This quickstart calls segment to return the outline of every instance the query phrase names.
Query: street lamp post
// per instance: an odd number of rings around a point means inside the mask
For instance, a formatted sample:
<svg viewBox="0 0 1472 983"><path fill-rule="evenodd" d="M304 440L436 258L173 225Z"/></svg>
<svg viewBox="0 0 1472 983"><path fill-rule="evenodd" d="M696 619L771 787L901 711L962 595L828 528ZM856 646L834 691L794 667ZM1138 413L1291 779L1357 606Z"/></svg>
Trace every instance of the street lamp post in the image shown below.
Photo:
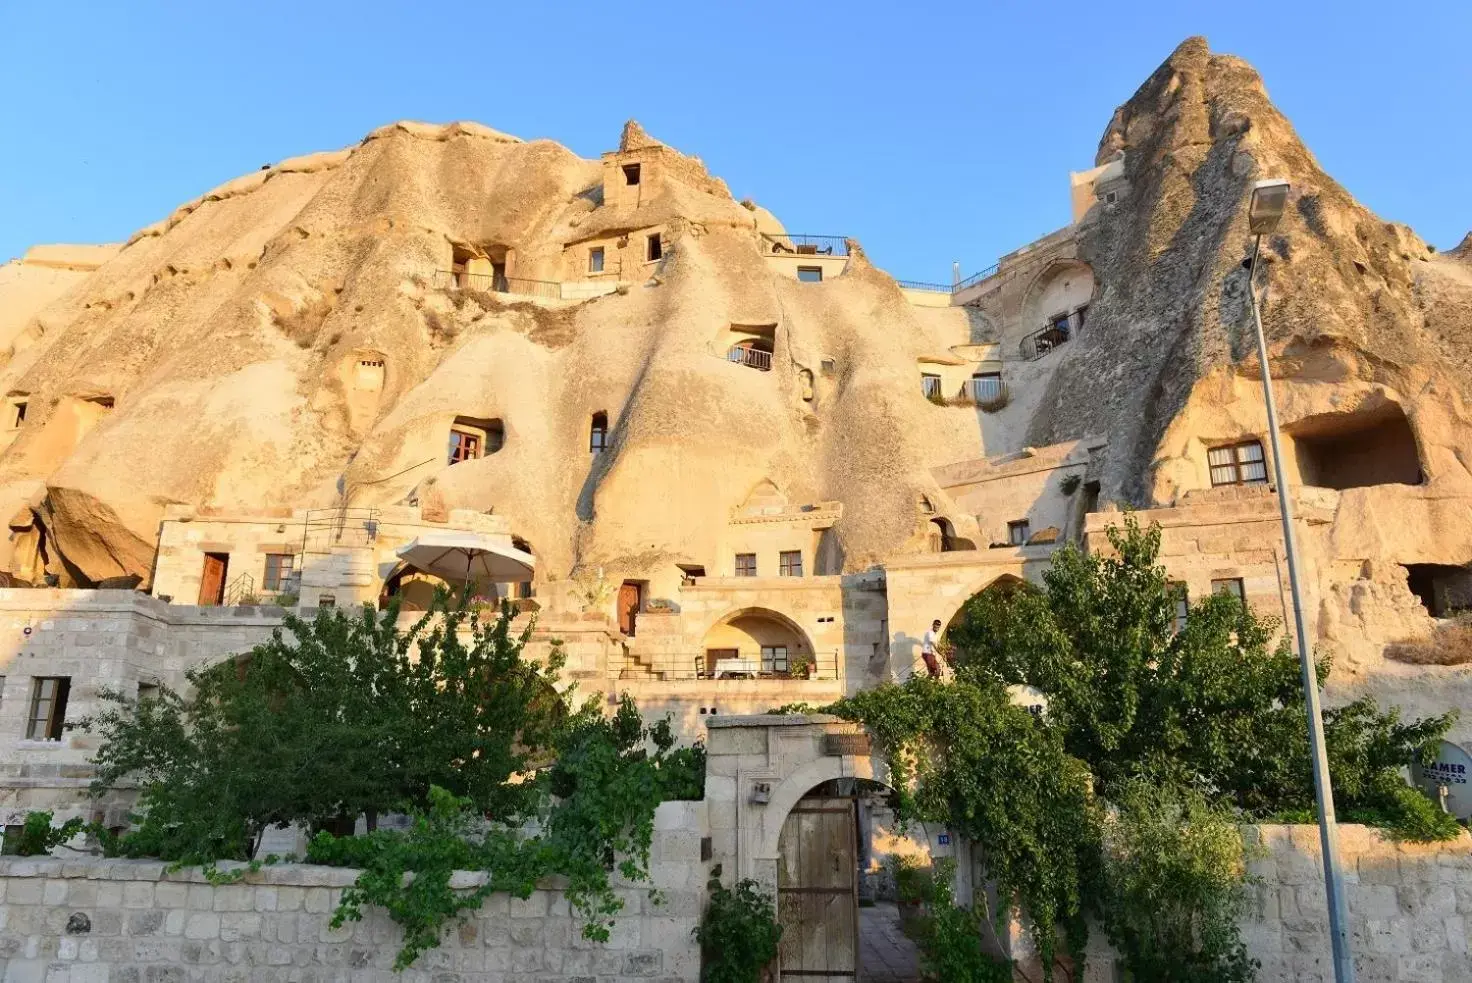
<svg viewBox="0 0 1472 983"><path fill-rule="evenodd" d="M1306 628L1292 510L1280 449L1279 432L1266 343L1254 285L1262 237L1276 230L1285 207L1290 185L1283 179L1259 181L1253 188L1249 210L1249 231L1254 237L1248 288L1261 368L1268 430L1284 538L1297 641L1304 689L1328 908L1330 934L1336 983L1354 983L1355 973L1348 942L1348 914L1338 846L1337 829L1315 667Z"/></svg>

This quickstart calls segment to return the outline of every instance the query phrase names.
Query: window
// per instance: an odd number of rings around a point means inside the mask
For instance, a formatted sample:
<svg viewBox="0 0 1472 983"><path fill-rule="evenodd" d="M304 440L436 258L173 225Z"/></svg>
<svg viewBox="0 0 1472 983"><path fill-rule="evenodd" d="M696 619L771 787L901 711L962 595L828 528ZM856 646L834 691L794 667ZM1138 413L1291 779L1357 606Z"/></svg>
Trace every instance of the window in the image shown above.
<svg viewBox="0 0 1472 983"><path fill-rule="evenodd" d="M998 399L1002 390L1001 374L997 372L973 374L971 381L973 399L979 402L987 402Z"/></svg>
<svg viewBox="0 0 1472 983"><path fill-rule="evenodd" d="M802 555L800 551L780 551L779 556L779 576L788 577L803 577L802 560Z"/></svg>
<svg viewBox="0 0 1472 983"><path fill-rule="evenodd" d="M797 279L802 282L812 282L810 283L822 282L823 278L823 271L821 267L799 266L797 269Z"/></svg>
<svg viewBox="0 0 1472 983"><path fill-rule="evenodd" d="M786 672L789 666L787 646L761 646L761 661L763 670L773 672Z"/></svg>
<svg viewBox="0 0 1472 983"><path fill-rule="evenodd" d="M604 271L604 257L605 253L603 247L596 247L589 250L588 267L589 273L600 273Z"/></svg>
<svg viewBox="0 0 1472 983"><path fill-rule="evenodd" d="M263 590L277 592L284 590L294 570L294 554L271 553L266 555L265 573L263 580Z"/></svg>
<svg viewBox="0 0 1472 983"><path fill-rule="evenodd" d="M1212 594L1226 594L1234 597L1240 602L1245 603L1244 583L1242 578L1226 578L1211 580Z"/></svg>
<svg viewBox="0 0 1472 983"><path fill-rule="evenodd" d="M1104 197L1106 204L1114 204L1117 200L1117 192L1110 191L1106 193Z"/></svg>
<svg viewBox="0 0 1472 983"><path fill-rule="evenodd" d="M656 261L662 259L662 245L659 233L654 233L647 236L647 261Z"/></svg>
<svg viewBox="0 0 1472 983"><path fill-rule="evenodd" d="M158 699L161 689L160 685L156 682L139 682L137 693L137 702L141 703L147 701Z"/></svg>
<svg viewBox="0 0 1472 983"><path fill-rule="evenodd" d="M1029 537L1030 531L1030 521L1025 519L1008 522L1008 543L1012 545L1025 545Z"/></svg>
<svg viewBox="0 0 1472 983"><path fill-rule="evenodd" d="M608 426L606 412L593 413L590 431L589 445L590 453L595 457L603 452L607 447L607 440Z"/></svg>
<svg viewBox="0 0 1472 983"><path fill-rule="evenodd" d="M35 677L26 735L28 740L45 741L61 741L70 683L69 677Z"/></svg>
<svg viewBox="0 0 1472 983"><path fill-rule="evenodd" d="M735 575L739 577L755 577L757 574L756 553L741 553L735 555Z"/></svg>
<svg viewBox="0 0 1472 983"><path fill-rule="evenodd" d="M467 460L475 459L481 457L482 441L479 435L459 430L452 430L450 434L449 453L449 464L453 464Z"/></svg>
<svg viewBox="0 0 1472 983"><path fill-rule="evenodd" d="M1174 595L1175 607L1174 624L1173 629L1177 634L1185 628L1188 616L1189 606L1189 599L1187 585L1183 582L1176 581L1169 584L1169 588Z"/></svg>
<svg viewBox="0 0 1472 983"><path fill-rule="evenodd" d="M27 402L20 401L13 404L14 414L11 426L16 429L22 425L26 417Z"/></svg>
<svg viewBox="0 0 1472 983"><path fill-rule="evenodd" d="M938 374L922 373L922 393L928 399L935 399L941 397L941 378Z"/></svg>
<svg viewBox="0 0 1472 983"><path fill-rule="evenodd" d="M1208 449L1208 461L1212 486L1266 483L1267 474L1261 441L1253 440L1229 445Z"/></svg>
<svg viewBox="0 0 1472 983"><path fill-rule="evenodd" d="M623 165L622 169L626 185L631 186L636 186L640 184L641 178L641 165L636 163L634 164Z"/></svg>

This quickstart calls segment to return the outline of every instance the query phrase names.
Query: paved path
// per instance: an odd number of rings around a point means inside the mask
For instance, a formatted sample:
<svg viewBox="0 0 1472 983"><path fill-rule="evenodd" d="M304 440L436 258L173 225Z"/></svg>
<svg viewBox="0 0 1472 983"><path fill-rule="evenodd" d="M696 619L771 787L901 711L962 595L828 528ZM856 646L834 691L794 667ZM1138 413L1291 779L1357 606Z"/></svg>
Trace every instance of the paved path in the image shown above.
<svg viewBox="0 0 1472 983"><path fill-rule="evenodd" d="M878 902L874 907L860 907L859 923L860 941L859 947L860 979L866 983L918 983L920 976L917 950L914 942L904 935L901 929L897 906L892 902Z"/></svg>

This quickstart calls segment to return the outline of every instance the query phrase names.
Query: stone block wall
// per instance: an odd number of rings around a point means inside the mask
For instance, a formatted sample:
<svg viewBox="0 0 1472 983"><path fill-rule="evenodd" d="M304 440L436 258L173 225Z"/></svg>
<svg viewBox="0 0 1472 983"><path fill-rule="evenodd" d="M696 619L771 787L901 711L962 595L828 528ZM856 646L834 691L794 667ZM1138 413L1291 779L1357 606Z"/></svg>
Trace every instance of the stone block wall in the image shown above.
<svg viewBox="0 0 1472 983"><path fill-rule="evenodd" d="M267 867L238 884L212 887L196 869L168 873L161 862L0 858L0 979L10 983L276 983L289 980L351 983L574 983L693 983L699 976L699 952L691 934L703 909L705 870L699 859L705 804L670 802L658 808L651 872L662 901L652 901L648 885L625 885L619 892L626 905L607 944L581 939L581 924L560 890L538 890L524 901L495 895L466 923L448 929L440 947L422 955L411 969L397 974L391 968L401 940L401 930L380 910L370 910L360 922L333 929L329 924L343 888L355 880L356 870L300 865ZM461 874L467 887L483 875Z"/></svg>
<svg viewBox="0 0 1472 983"><path fill-rule="evenodd" d="M1472 983L1472 835L1442 844L1398 844L1362 825L1340 825L1339 831L1350 918L1350 940L1358 983ZM1252 887L1254 907L1241 924L1250 955L1260 962L1257 983L1330 983L1334 980L1317 826L1265 825L1245 828L1245 838L1258 857L1249 864L1257 883ZM1116 979L1113 953L1095 931L1085 983L1107 983Z"/></svg>

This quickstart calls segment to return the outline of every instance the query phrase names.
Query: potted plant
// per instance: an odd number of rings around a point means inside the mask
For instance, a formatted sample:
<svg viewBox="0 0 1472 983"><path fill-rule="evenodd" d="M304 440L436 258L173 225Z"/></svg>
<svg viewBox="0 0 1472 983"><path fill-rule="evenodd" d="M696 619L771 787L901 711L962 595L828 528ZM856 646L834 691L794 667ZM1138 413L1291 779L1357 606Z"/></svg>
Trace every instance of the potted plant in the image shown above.
<svg viewBox="0 0 1472 983"><path fill-rule="evenodd" d="M790 658L788 670L789 676L794 678L811 679L815 668L815 661L813 656L806 652L798 652Z"/></svg>

